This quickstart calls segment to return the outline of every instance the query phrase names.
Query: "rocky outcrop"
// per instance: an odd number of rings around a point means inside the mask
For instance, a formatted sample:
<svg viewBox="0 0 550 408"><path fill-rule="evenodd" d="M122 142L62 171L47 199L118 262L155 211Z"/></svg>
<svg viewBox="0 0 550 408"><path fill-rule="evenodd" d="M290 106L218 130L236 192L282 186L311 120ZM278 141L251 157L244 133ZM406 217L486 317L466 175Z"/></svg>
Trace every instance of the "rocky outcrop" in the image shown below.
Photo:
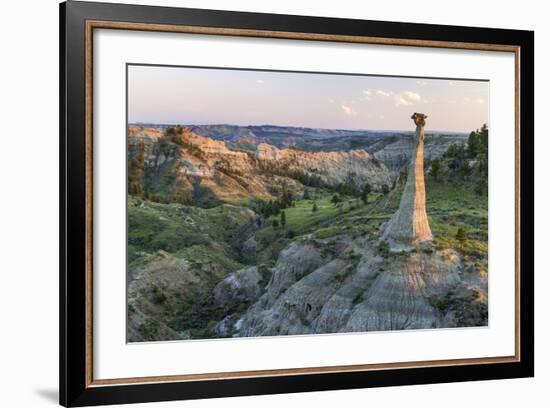
<svg viewBox="0 0 550 408"><path fill-rule="evenodd" d="M258 267L254 266L236 271L230 274L215 286L209 301L212 305L228 310L232 310L243 304L249 304L255 302L259 297L262 291L261 283L262 279L262 275L258 271Z"/></svg>
<svg viewBox="0 0 550 408"><path fill-rule="evenodd" d="M364 150L353 150L346 152L341 151L325 152L310 152L287 148L279 149L273 146L262 143L257 146L257 157L271 166L275 166L276 169L284 169L288 174L297 173L302 173L312 177L318 177L321 182L327 185L333 186L350 181L360 188L367 182L375 188L379 188L383 185L390 185L392 179L385 165Z"/></svg>
<svg viewBox="0 0 550 408"><path fill-rule="evenodd" d="M416 253L405 256L393 265L392 269L379 274L357 305L353 309L345 326L345 331L376 331L451 327L455 326L455 322L451 314L443 314L430 303L432 297L444 294L460 282L460 261L458 255L450 250L432 254Z"/></svg>
<svg viewBox="0 0 550 408"><path fill-rule="evenodd" d="M208 303L218 310L223 312L224 318L214 326L213 331L216 335L222 337L231 335L236 331L235 326L238 315L243 313L252 303L256 302L262 293L265 277L259 271L259 269L266 269L255 266L236 271L230 274L215 286L209 299Z"/></svg>
<svg viewBox="0 0 550 408"><path fill-rule="evenodd" d="M288 252L283 251L272 271L273 275L263 296L235 323L238 336L259 336L417 329L452 327L460 326L459 315L461 308L454 309L451 305L466 302L471 309L471 302L482 304L486 291L486 282L464 281L461 257L452 249L433 251L430 246L421 251L400 254L387 258L379 255L368 245L364 246L343 237L337 237L328 246L348 244L343 253L361 253L361 258L341 256L333 259L320 257L321 249L312 250L311 245L294 243ZM475 325L485 325L486 321L481 315L468 323ZM300 258L304 263L288 262L288 255ZM444 304L438 300L446 297L455 299ZM303 265L298 272L288 265ZM481 293L476 300L472 300L472 293Z"/></svg>
<svg viewBox="0 0 550 408"><path fill-rule="evenodd" d="M318 248L312 245L306 245L299 243L293 243L282 251L279 257L271 279L267 287L266 293L262 301L267 306L272 305L280 295L284 292L291 286L308 274L323 264L323 257Z"/></svg>

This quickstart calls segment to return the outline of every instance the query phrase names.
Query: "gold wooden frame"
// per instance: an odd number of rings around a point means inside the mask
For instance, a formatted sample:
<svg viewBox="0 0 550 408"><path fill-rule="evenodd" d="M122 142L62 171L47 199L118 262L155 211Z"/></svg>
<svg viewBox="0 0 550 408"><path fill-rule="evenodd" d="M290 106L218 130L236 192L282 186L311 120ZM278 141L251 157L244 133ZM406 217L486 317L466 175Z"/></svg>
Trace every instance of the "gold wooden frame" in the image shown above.
<svg viewBox="0 0 550 408"><path fill-rule="evenodd" d="M241 29L235 29L181 25L172 25L93 20L87 20L85 33L86 51L86 132L85 137L86 167L86 209L86 240L85 244L86 256L85 265L86 307L85 388L103 386L231 379L242 378L284 376L311 374L364 371L428 367L455 366L477 364L511 363L521 361L520 350L520 187L520 57L521 47L509 45L386 38L378 37L339 35ZM515 64L515 352L513 356L489 357L424 361L313 367L195 374L105 379L93 379L93 372L93 33L93 29L114 29L138 31L161 32L266 38L320 41L405 46L507 52L514 52Z"/></svg>

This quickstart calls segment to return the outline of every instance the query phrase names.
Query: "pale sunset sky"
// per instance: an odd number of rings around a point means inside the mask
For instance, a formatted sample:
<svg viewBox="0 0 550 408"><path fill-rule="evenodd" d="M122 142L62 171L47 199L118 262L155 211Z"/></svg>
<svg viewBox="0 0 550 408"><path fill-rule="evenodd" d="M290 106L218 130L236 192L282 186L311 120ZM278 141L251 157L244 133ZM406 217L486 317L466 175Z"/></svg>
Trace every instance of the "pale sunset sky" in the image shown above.
<svg viewBox="0 0 550 408"><path fill-rule="evenodd" d="M489 82L457 80L303 73L173 67L144 66L128 65L128 123L186 124L198 124L273 125L320 128L382 130L414 130L414 125L410 117L415 111L428 114L426 130L469 132L488 122Z"/></svg>

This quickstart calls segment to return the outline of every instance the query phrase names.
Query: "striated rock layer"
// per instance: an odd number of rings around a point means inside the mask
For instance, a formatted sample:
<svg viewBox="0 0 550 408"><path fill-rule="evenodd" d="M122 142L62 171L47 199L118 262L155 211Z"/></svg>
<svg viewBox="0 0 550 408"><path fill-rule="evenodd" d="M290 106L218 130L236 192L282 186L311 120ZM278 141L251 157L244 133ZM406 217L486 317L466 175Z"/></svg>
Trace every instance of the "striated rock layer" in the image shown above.
<svg viewBox="0 0 550 408"><path fill-rule="evenodd" d="M472 278L465 279L464 265L458 253L451 249L435 251L430 250L392 255L391 259L381 256L364 243L348 240L342 254L356 254L356 256L325 257L328 247L345 244L342 236L333 242L314 246L310 243L294 243L281 253L277 263L272 269L272 276L264 293L235 324L236 336L263 336L420 329L455 327L460 325L460 309L454 310L443 305L441 299L451 299L448 303L457 304L463 301L486 304L487 279L474 270L466 273ZM474 325L486 325L486 317L481 312Z"/></svg>

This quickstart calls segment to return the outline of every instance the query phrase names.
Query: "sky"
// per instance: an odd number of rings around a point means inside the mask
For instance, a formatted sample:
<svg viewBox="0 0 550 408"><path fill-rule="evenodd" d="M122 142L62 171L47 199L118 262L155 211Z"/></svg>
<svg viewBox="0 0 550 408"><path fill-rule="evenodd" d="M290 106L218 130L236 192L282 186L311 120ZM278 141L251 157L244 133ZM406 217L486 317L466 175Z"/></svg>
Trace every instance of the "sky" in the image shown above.
<svg viewBox="0 0 550 408"><path fill-rule="evenodd" d="M426 130L469 132L478 128L488 121L489 82L440 79L412 78L263 71L129 65L128 70L128 123L180 124L185 125L198 124L271 125L342 129L387 130L414 130L414 125L410 117L415 111L428 115Z"/></svg>

